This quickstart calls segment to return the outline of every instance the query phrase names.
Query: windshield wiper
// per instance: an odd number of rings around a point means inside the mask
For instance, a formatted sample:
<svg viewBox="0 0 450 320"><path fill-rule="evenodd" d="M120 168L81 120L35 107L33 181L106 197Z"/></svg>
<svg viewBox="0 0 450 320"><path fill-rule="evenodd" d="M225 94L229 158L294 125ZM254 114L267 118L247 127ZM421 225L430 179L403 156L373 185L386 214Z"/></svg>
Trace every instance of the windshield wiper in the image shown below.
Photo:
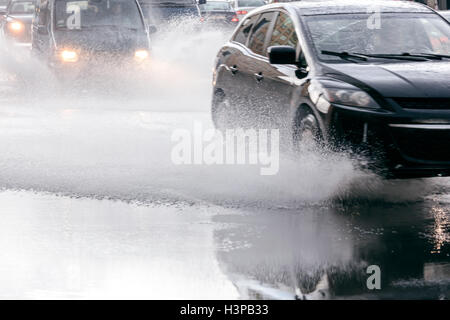
<svg viewBox="0 0 450 320"><path fill-rule="evenodd" d="M363 60L361 61L366 61L368 60L364 55L352 53L344 52L339 52L323 50L322 49L321 54L335 56L339 57L345 60L354 59Z"/></svg>
<svg viewBox="0 0 450 320"><path fill-rule="evenodd" d="M404 53L401 55L406 56L421 57L438 60L442 60L443 58L448 59L450 59L450 55L446 55L430 53L419 53L415 54L411 53Z"/></svg>
<svg viewBox="0 0 450 320"><path fill-rule="evenodd" d="M344 52L339 52L323 50L322 49L321 53L327 55L331 55L339 57L346 60L350 58L358 59L363 61L367 61L367 58L392 59L398 60L417 61L438 60L442 60L442 58L450 59L450 56L437 54L426 53L410 54L412 53L390 54L370 54L351 52L351 53L343 51Z"/></svg>
<svg viewBox="0 0 450 320"><path fill-rule="evenodd" d="M356 53L359 55L373 58L390 59L402 60L413 61L426 61L430 59L438 59L436 58L424 55L417 55L402 53L404 54L370 54Z"/></svg>

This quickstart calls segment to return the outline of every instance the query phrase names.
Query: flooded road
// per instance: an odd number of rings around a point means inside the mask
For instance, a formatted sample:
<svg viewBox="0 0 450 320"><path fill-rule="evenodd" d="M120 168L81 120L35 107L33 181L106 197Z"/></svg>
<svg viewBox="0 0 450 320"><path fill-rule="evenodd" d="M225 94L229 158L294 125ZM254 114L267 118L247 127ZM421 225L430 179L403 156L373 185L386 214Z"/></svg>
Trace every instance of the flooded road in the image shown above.
<svg viewBox="0 0 450 320"><path fill-rule="evenodd" d="M209 107L211 92L211 68L217 48L227 36L221 33L211 32L188 37L174 33L168 34L156 43L150 76L113 80L69 90L60 90L49 75L33 62L4 53L1 60L0 135L0 253L0 298L82 298L269 299L424 298L441 299L450 297L450 178L401 181L386 181L356 168L352 159L345 155L304 154L299 159L281 158L279 174L272 176L260 176L258 167L247 165L175 165L171 158L173 131L180 129L191 130L196 122L211 129ZM377 265L381 273L381 290L369 290L367 267Z"/></svg>

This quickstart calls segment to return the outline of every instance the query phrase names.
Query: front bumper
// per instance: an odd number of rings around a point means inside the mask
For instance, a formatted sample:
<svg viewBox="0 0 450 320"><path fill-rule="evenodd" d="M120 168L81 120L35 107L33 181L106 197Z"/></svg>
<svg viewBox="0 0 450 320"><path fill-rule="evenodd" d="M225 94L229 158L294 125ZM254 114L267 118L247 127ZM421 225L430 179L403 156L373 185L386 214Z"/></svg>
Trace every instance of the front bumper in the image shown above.
<svg viewBox="0 0 450 320"><path fill-rule="evenodd" d="M330 131L333 135L333 141L338 145L344 140L348 146L367 156L369 163L373 163L375 168L380 170L385 175L395 178L408 178L442 176L450 176L450 105L448 110L394 110L390 111L385 109L373 110L363 110L356 108L333 105L330 120Z"/></svg>

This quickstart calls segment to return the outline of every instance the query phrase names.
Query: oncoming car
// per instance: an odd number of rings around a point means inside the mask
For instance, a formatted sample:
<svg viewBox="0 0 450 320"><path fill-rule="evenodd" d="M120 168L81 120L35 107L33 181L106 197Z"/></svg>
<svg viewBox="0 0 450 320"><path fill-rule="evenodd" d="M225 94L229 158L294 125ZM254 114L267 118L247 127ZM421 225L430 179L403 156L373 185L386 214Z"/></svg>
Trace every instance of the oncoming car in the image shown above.
<svg viewBox="0 0 450 320"><path fill-rule="evenodd" d="M37 7L32 29L32 53L37 57L47 62L52 68L66 72L75 73L92 69L99 65L106 65L114 67L138 65L148 60L150 47L149 29L145 24L141 9L137 1L133 0L87 0L83 1L63 0L38 0Z"/></svg>
<svg viewBox="0 0 450 320"><path fill-rule="evenodd" d="M212 118L217 128L275 128L280 129L281 143L301 152L303 146L312 143L320 147L349 151L364 160L359 162L388 178L406 178L450 175L450 24L428 7L416 3L396 1L378 1L382 25L377 25L364 4L344 1L271 4L253 11L242 21L229 41L222 47L217 56L213 80Z"/></svg>
<svg viewBox="0 0 450 320"><path fill-rule="evenodd" d="M5 39L12 41L14 45L22 45L29 46L31 42L31 25L35 9L36 0L14 0L9 2L8 6L7 6L5 15L2 21L2 32Z"/></svg>

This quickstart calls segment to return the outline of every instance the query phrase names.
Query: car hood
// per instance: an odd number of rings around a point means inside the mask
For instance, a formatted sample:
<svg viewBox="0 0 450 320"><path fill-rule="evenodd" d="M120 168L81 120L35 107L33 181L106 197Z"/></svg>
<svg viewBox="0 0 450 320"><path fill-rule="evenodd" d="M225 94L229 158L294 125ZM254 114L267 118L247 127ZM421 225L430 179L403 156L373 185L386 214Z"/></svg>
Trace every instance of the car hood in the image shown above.
<svg viewBox="0 0 450 320"><path fill-rule="evenodd" d="M357 64L345 63L327 64L324 73L336 78L349 82L364 84L372 88L385 97L411 97L450 98L450 62L446 61L429 61L425 62L388 63L380 64Z"/></svg>
<svg viewBox="0 0 450 320"><path fill-rule="evenodd" d="M118 30L95 28L81 31L60 31L55 33L57 46L60 48L74 48L92 52L104 52L108 53L133 51L139 48L148 48L149 45L146 37L144 31L124 30Z"/></svg>

